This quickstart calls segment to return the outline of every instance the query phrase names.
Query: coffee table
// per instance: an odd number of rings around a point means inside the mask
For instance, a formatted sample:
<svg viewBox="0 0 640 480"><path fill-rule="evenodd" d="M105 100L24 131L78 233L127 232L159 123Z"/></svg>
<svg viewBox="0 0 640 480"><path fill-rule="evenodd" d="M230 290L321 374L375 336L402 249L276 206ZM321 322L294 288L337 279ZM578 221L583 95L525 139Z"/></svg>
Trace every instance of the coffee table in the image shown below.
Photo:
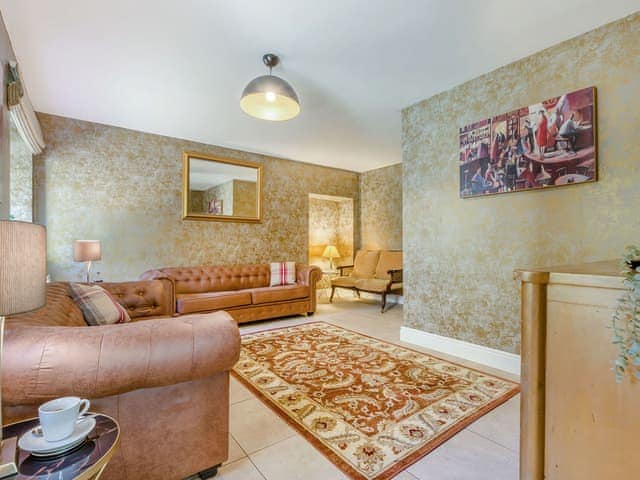
<svg viewBox="0 0 640 480"><path fill-rule="evenodd" d="M98 480L118 446L120 438L119 426L115 420L107 415L97 414L95 418L96 426L89 434L86 442L72 451L53 458L37 458L22 450L17 447L16 458L16 463L18 467L18 475L9 478L13 480L53 479L60 480ZM3 438L19 437L29 430L39 425L39 420L35 418L7 425L3 429Z"/></svg>

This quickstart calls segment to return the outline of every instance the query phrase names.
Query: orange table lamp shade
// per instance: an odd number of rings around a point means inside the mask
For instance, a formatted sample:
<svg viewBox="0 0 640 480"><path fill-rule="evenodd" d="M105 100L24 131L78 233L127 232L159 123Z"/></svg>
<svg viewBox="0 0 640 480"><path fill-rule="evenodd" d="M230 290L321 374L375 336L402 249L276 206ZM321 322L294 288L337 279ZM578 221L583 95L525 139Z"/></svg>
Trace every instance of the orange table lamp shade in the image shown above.
<svg viewBox="0 0 640 480"><path fill-rule="evenodd" d="M82 262L97 261L101 260L101 244L100 240L76 240L74 246L74 261L78 262Z"/></svg>

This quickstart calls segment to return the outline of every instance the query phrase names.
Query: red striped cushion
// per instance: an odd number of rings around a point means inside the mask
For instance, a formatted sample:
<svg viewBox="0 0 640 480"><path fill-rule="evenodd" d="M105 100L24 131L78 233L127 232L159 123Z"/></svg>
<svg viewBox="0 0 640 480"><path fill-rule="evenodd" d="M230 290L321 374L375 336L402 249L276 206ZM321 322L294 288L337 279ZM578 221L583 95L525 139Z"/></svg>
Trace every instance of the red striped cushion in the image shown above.
<svg viewBox="0 0 640 480"><path fill-rule="evenodd" d="M270 278L270 286L289 285L296 284L296 279L295 262L281 262L277 263L271 263L270 266L271 273Z"/></svg>
<svg viewBox="0 0 640 480"><path fill-rule="evenodd" d="M97 285L90 285L70 283L71 297L81 310L86 323L91 326L131 322L130 317L126 311L111 295L108 291Z"/></svg>

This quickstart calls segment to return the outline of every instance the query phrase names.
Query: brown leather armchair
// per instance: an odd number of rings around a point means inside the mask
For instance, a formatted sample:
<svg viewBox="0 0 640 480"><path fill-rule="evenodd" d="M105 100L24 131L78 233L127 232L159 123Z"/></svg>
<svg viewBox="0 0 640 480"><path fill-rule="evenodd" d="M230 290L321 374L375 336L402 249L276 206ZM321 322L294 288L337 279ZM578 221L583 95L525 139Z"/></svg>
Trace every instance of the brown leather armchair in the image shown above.
<svg viewBox="0 0 640 480"><path fill-rule="evenodd" d="M39 310L7 319L3 365L3 415L6 423L37 415L37 405L58 396L75 395L92 400L91 410L110 415L120 423L121 445L102 476L105 480L180 479L202 472L202 478L210 474L228 457L228 405L229 371L238 359L240 343L236 322L225 312L172 318L173 304L172 283L163 280L102 284L129 310L133 323L89 327L83 321L81 312L68 296L68 283L57 283L47 286L47 306Z"/></svg>

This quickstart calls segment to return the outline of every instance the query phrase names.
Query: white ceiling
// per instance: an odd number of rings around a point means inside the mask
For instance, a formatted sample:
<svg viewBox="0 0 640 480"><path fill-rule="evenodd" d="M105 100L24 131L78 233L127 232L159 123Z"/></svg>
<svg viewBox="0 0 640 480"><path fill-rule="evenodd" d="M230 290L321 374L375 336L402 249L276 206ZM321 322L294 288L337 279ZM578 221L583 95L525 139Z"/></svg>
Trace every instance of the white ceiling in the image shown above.
<svg viewBox="0 0 640 480"><path fill-rule="evenodd" d="M244 181L253 182L257 182L257 170L252 168L193 158L190 161L190 172L189 170L190 189L200 191L209 189L235 179Z"/></svg>
<svg viewBox="0 0 640 480"><path fill-rule="evenodd" d="M640 0L251 0L0 0L0 5L35 108L39 111L358 171L363 171L401 161L400 109L481 74L640 9ZM260 57L267 51L280 55L283 63L273 73L287 79L298 91L303 113L289 122L271 123L247 117L239 108L239 97L247 81L266 72Z"/></svg>

